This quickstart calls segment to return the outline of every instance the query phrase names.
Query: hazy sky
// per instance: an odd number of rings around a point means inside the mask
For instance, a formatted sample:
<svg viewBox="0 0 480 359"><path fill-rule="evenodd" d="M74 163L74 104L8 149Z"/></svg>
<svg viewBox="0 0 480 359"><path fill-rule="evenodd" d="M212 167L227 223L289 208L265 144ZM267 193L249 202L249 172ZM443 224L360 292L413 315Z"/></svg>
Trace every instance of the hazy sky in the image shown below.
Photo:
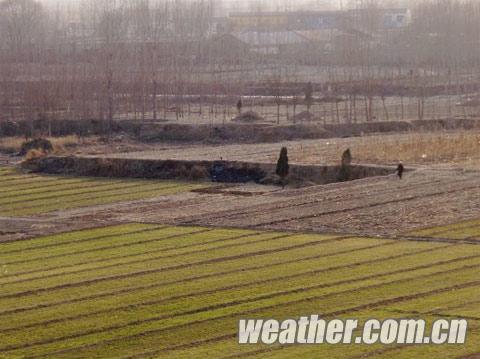
<svg viewBox="0 0 480 359"><path fill-rule="evenodd" d="M293 4L307 3L311 3L323 5L328 6L337 6L343 2L346 3L350 0L239 0L223 0L224 2L229 3L234 3L238 5L240 3L269 3L270 5L290 3ZM75 3L81 0L37 0L44 3L56 4L59 3Z"/></svg>
<svg viewBox="0 0 480 359"><path fill-rule="evenodd" d="M344 5L353 0L223 0L223 2L235 8L248 8L254 6L257 4L268 4L269 9L270 8L280 7L285 8L286 6L289 8L297 8L301 6L306 6L317 9L322 8L334 8L339 7L343 4ZM52 5L65 5L77 3L82 0L36 0L45 4ZM156 0L150 0L153 2ZM216 0L221 2L222 0Z"/></svg>
<svg viewBox="0 0 480 359"><path fill-rule="evenodd" d="M359 3L361 0L215 0L219 2L223 1L224 4L228 4L227 7L231 7L237 9L249 9L254 8L256 4L268 4L268 9L297 9L300 7L317 10L322 9L338 9L342 7L347 8ZM418 2L418 0L379 0L378 4L389 6L404 6L409 2ZM74 4L83 0L37 0L45 4L52 5L58 5L56 4L65 5ZM151 2L155 2L155 0L150 0Z"/></svg>

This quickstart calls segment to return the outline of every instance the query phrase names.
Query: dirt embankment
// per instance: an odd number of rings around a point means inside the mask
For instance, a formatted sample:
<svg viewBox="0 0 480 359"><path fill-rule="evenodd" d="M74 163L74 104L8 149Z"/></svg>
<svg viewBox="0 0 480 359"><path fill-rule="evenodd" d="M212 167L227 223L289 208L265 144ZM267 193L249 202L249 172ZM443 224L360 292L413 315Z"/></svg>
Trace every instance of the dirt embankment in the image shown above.
<svg viewBox="0 0 480 359"><path fill-rule="evenodd" d="M279 182L275 174L275 164L263 163L254 163L230 161L195 161L173 160L147 160L93 157L62 157L53 156L33 159L23 163L24 168L36 172L55 174L64 174L84 176L92 176L130 178L147 178L187 180L209 181L227 183L241 183L254 182L264 184L275 184ZM339 166L313 166L291 165L289 179L291 185L300 187L312 184L325 184L359 179L368 177L388 175L394 173L394 168L356 165L349 166L347 171Z"/></svg>
<svg viewBox="0 0 480 359"><path fill-rule="evenodd" d="M156 123L126 120L113 122L97 120L71 121L64 120L50 121L40 121L0 122L0 136L17 136L49 134L56 136L76 135L83 136L92 135L105 136L125 134L132 138L143 142L154 143L160 142L189 143L210 143L214 144L231 143L271 143L292 140L329 138L358 136L375 133L395 133L406 132L463 129L469 130L478 127L479 120L469 119L448 119L444 120L404 121L376 122L353 124L329 124L323 125L314 123L306 124L296 124L285 126L264 123L246 124L228 123L224 125L165 123L160 122Z"/></svg>

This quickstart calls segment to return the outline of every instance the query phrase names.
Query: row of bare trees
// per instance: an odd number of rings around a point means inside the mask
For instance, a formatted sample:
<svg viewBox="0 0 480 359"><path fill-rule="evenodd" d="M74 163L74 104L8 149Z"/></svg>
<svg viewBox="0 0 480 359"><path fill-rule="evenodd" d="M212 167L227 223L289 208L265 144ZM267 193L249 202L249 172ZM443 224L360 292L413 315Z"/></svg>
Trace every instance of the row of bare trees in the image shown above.
<svg viewBox="0 0 480 359"><path fill-rule="evenodd" d="M408 28L395 31L382 31L381 2L370 0L362 1L357 16L348 18L342 32L332 40L332 47L328 52L312 43L289 51L270 53L252 52L249 46L227 32L219 33L217 28L225 28L225 20L219 19L222 0L80 0L74 5L46 7L36 0L1 0L0 5L0 120L33 119L104 119L110 121L120 118L149 119L157 120L173 116L177 119L189 113L192 117L209 115L227 118L241 95L256 94L259 88L272 88L271 95L276 118L280 120L280 106L284 104L296 111L298 106L321 109L324 118L329 117L332 122L410 118L413 106L417 117L422 119L434 113L453 114L457 100L435 100L440 96L458 96L477 93L480 82L480 3L473 0L428 0L413 3L411 24ZM313 81L316 93L305 101L305 86ZM316 105L312 97L326 100Z"/></svg>

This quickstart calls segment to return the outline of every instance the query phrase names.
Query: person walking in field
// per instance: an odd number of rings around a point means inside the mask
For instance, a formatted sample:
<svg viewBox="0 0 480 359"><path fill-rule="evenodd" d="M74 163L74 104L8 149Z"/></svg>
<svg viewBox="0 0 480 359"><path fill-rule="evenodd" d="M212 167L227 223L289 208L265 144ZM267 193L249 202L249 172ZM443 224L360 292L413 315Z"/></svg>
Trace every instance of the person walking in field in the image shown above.
<svg viewBox="0 0 480 359"><path fill-rule="evenodd" d="M402 162L400 162L397 168L397 174L400 180L401 178L402 180L404 171L404 166Z"/></svg>

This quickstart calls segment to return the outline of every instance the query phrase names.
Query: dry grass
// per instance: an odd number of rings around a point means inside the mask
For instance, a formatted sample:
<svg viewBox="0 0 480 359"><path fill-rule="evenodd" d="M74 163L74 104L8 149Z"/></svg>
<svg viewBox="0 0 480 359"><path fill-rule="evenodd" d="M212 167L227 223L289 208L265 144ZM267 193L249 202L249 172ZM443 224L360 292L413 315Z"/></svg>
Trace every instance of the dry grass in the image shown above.
<svg viewBox="0 0 480 359"><path fill-rule="evenodd" d="M25 160L30 160L43 157L47 155L47 153L46 152L41 150L40 150L33 149L29 150L25 156Z"/></svg>
<svg viewBox="0 0 480 359"><path fill-rule="evenodd" d="M5 138L0 138L0 152L7 153L9 153L7 154L19 152L22 144L25 140L24 138L18 137L3 137Z"/></svg>
<svg viewBox="0 0 480 359"><path fill-rule="evenodd" d="M353 163L397 164L400 160L407 164L455 164L470 168L480 166L480 132L456 131L458 132L440 132L414 133L394 135L373 136L305 142L290 145L290 158L294 163L309 164L327 163L332 164L340 162L343 151L350 147L353 157ZM274 159L275 155L271 155L270 161Z"/></svg>
<svg viewBox="0 0 480 359"><path fill-rule="evenodd" d="M461 162L480 159L480 132L462 132L442 133L414 133L403 136L395 136L367 138L362 139L359 143L352 146L352 150L355 154L355 157L364 161L387 163L392 162L402 161L410 163L434 163Z"/></svg>
<svg viewBox="0 0 480 359"><path fill-rule="evenodd" d="M451 132L427 132L377 135L373 136L292 141L277 143L235 144L218 146L204 145L195 145L179 147L162 144L123 154L118 151L110 156L120 158L159 159L184 160L217 160L221 158L225 160L267 163L276 163L281 146L287 146L290 160L292 164L312 165L332 165L341 163L342 153L348 148L352 149L353 163L389 164L394 165L401 161L408 165L421 164L458 164L467 167L480 167L480 131L453 131Z"/></svg>

